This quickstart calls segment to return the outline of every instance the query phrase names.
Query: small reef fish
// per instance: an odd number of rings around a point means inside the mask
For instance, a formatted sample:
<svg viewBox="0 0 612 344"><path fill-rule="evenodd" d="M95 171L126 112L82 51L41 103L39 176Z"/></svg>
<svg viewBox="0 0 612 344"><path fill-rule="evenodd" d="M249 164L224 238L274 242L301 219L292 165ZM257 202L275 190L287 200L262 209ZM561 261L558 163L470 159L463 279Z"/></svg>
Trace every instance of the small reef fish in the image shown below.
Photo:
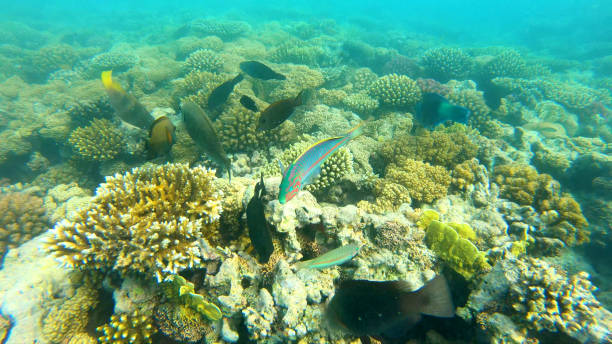
<svg viewBox="0 0 612 344"><path fill-rule="evenodd" d="M181 108L183 113L185 125L188 133L190 136L203 151L214 161L227 169L229 181L231 181L231 163L224 150L221 142L217 134L211 121L203 110L196 104L190 101L182 102Z"/></svg>
<svg viewBox="0 0 612 344"><path fill-rule="evenodd" d="M176 140L175 135L175 127L168 117L162 116L155 120L150 129L149 135L149 139L147 143L147 147L149 151L149 156L156 157L162 155L167 154Z"/></svg>
<svg viewBox="0 0 612 344"><path fill-rule="evenodd" d="M296 107L302 105L302 100L303 90L294 98L280 100L271 104L261 112L258 123L257 129L258 131L274 129L280 125L292 115Z"/></svg>
<svg viewBox="0 0 612 344"><path fill-rule="evenodd" d="M241 105L245 107L245 108L254 112L258 112L259 111L256 104L254 100L249 97L245 95L243 95L240 99L240 101Z"/></svg>
<svg viewBox="0 0 612 344"><path fill-rule="evenodd" d="M432 316L449 318L454 316L454 308L447 282L442 275L438 275L418 290L412 292L408 283L404 281L386 281L348 280L341 282L327 308L326 314L332 323L356 336L371 336L384 339L395 339L403 337L411 327L420 321L423 314Z"/></svg>
<svg viewBox="0 0 612 344"><path fill-rule="evenodd" d="M230 80L226 81L214 89L213 90L208 98L207 103L209 109L213 110L224 104L233 90L236 84L243 80L244 76L242 74L238 74L236 77Z"/></svg>
<svg viewBox="0 0 612 344"><path fill-rule="evenodd" d="M121 86L120 84L112 79L112 70L101 72L101 79L105 89L110 99L110 104L122 120L130 124L145 130L149 130L155 120L142 104L132 95L128 94Z"/></svg>
<svg viewBox="0 0 612 344"><path fill-rule="evenodd" d="M346 144L352 139L360 135L362 131L360 124L343 136L330 138L322 140L314 144L304 152L285 170L279 160L283 177L280 185L279 198L279 203L284 204L290 200L305 186L321 173L321 164L335 152Z"/></svg>
<svg viewBox="0 0 612 344"><path fill-rule="evenodd" d="M262 199L265 194L265 187L262 173L260 181L256 184L254 194L247 206L246 210L247 224L249 231L249 236L252 244L259 257L258 261L263 264L267 263L274 249L270 228L265 216L264 207L264 203Z"/></svg>
<svg viewBox="0 0 612 344"><path fill-rule="evenodd" d="M421 103L417 105L417 118L423 127L431 129L438 125L449 121L467 124L470 114L470 110L464 107L451 104L447 99L440 95L435 93L424 93Z"/></svg>
<svg viewBox="0 0 612 344"><path fill-rule="evenodd" d="M264 80L269 80L273 79L278 80L284 80L287 78L281 74L276 72L264 64L256 61L245 61L240 63L240 69L251 77Z"/></svg>
<svg viewBox="0 0 612 344"><path fill-rule="evenodd" d="M350 260L356 256L360 249L360 245L350 244L349 245L345 245L329 251L313 259L297 262L294 266L298 269L311 268L316 269L320 269L342 264Z"/></svg>

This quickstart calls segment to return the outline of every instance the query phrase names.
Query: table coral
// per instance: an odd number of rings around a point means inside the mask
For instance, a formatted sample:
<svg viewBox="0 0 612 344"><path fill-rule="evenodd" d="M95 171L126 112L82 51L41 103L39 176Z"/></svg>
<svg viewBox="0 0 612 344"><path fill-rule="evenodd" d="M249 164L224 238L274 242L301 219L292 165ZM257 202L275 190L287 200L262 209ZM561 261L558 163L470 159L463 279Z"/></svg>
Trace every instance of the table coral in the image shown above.
<svg viewBox="0 0 612 344"><path fill-rule="evenodd" d="M391 74L381 77L371 84L368 90L371 96L379 100L383 105L387 105L405 108L414 106L421 100L422 96L420 88L414 80L404 75Z"/></svg>
<svg viewBox="0 0 612 344"><path fill-rule="evenodd" d="M111 268L122 273L138 272L162 281L164 276L176 273L200 262L197 240L216 232L221 209L220 195L213 189L214 171L199 167L190 169L187 164L168 164L161 166L143 166L121 175L107 177L106 182L100 185L90 207L79 210L73 221L64 220L56 224L45 248L69 266L102 269Z"/></svg>
<svg viewBox="0 0 612 344"><path fill-rule="evenodd" d="M120 344L148 344L152 343L152 335L156 333L157 331L153 324L150 316L142 314L137 311L128 314L112 315L109 323L97 328L97 331L102 334L98 339L99 343Z"/></svg>
<svg viewBox="0 0 612 344"><path fill-rule="evenodd" d="M426 74L433 78L442 82L445 82L452 79L463 79L470 73L474 63L473 58L459 48L440 47L427 50L424 54L422 60Z"/></svg>
<svg viewBox="0 0 612 344"><path fill-rule="evenodd" d="M89 126L75 129L71 134L68 141L76 155L81 159L91 161L103 161L110 160L125 151L125 140L121 131L116 128L111 121L104 119L94 119Z"/></svg>
<svg viewBox="0 0 612 344"><path fill-rule="evenodd" d="M451 181L450 173L444 168L440 166L433 166L427 163L411 159L403 159L389 164L386 170L385 179L391 180L405 187L408 191L411 198L419 202L430 203L437 199L445 196Z"/></svg>
<svg viewBox="0 0 612 344"><path fill-rule="evenodd" d="M48 222L43 205L43 200L39 197L28 193L16 192L0 193L0 262L7 250L16 247L38 235L47 229Z"/></svg>

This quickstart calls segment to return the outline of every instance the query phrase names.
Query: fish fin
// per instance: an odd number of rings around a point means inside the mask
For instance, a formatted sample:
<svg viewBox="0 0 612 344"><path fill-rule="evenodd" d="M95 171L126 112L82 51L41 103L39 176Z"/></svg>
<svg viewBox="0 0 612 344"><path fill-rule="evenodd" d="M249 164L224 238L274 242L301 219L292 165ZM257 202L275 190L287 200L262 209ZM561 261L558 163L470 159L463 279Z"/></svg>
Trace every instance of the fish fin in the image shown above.
<svg viewBox="0 0 612 344"><path fill-rule="evenodd" d="M351 140L363 134L363 124L367 122L368 121L363 121L349 131L345 136L349 137L350 141Z"/></svg>
<svg viewBox="0 0 612 344"><path fill-rule="evenodd" d="M286 171L281 160L279 159L277 159L278 164L281 171L281 175L284 176Z"/></svg>
<svg viewBox="0 0 612 344"><path fill-rule="evenodd" d="M303 103L303 98L304 90L303 90L298 93L299 94L295 97L294 104L297 106L302 105Z"/></svg>
<svg viewBox="0 0 612 344"><path fill-rule="evenodd" d="M415 292L415 295L419 297L422 302L421 306L420 313L432 316L449 318L454 316L454 307L447 281L443 275L438 275L426 284L420 289Z"/></svg>
<svg viewBox="0 0 612 344"><path fill-rule="evenodd" d="M304 186L310 184L314 179L320 175L321 171L321 164L320 163L318 164L312 168L312 172L307 174L305 178L302 181L302 185Z"/></svg>
<svg viewBox="0 0 612 344"><path fill-rule="evenodd" d="M123 89L120 84L112 79L112 70L107 70L109 71L103 71L101 74L101 79L104 86L106 90L119 92L124 93L126 92Z"/></svg>
<svg viewBox="0 0 612 344"><path fill-rule="evenodd" d="M309 266L309 261L307 260L305 261L299 261L294 264L295 269L298 270L306 268L310 267Z"/></svg>
<svg viewBox="0 0 612 344"><path fill-rule="evenodd" d="M228 162L226 168L227 168L228 176L228 180L231 185L231 160L232 159L228 158Z"/></svg>

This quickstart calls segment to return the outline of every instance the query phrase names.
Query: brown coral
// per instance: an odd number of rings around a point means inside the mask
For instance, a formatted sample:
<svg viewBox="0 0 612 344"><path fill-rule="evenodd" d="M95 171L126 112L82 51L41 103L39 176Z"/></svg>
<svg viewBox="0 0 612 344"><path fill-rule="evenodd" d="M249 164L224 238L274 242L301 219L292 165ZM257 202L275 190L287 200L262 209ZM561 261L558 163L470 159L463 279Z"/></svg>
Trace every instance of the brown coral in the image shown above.
<svg viewBox="0 0 612 344"><path fill-rule="evenodd" d="M433 166L429 164L411 159L402 159L389 165L386 171L385 179L393 181L405 187L412 199L421 202L428 203L445 196L451 181L450 173L444 168L440 166Z"/></svg>
<svg viewBox="0 0 612 344"><path fill-rule="evenodd" d="M88 320L88 311L98 304L98 293L90 284L86 284L78 288L74 296L73 296L57 307L52 308L43 320L42 334L45 339L53 343L61 343L70 340L76 335L84 331Z"/></svg>
<svg viewBox="0 0 612 344"><path fill-rule="evenodd" d="M75 129L70 135L69 142L73 150L80 159L92 161L103 161L110 160L114 158L125 150L125 141L121 132L113 125L111 121L104 119L94 119L89 126Z"/></svg>
<svg viewBox="0 0 612 344"><path fill-rule="evenodd" d="M43 201L41 198L28 193L16 192L11 192L0 194L0 261L7 250L18 246L43 232L49 226L43 205Z"/></svg>
<svg viewBox="0 0 612 344"><path fill-rule="evenodd" d="M199 262L197 241L208 236L217 229L221 206L219 196L213 186L214 172L201 167L190 168L185 164L169 164L161 166L144 166L122 175L111 176L100 186L90 207L80 210L72 221L60 221L52 231L53 236L47 241L47 249L67 264L75 267L86 266L99 269L112 268L123 273L138 272L162 280L164 275L176 273Z"/></svg>

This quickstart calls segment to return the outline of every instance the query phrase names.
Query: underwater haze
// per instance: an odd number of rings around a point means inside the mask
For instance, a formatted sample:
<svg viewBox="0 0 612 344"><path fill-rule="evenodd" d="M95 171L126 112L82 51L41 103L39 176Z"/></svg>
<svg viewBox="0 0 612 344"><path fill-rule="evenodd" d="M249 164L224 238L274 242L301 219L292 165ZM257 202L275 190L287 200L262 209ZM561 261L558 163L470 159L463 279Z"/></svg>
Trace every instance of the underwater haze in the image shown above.
<svg viewBox="0 0 612 344"><path fill-rule="evenodd" d="M344 1L63 1L4 1L0 15L0 344L375 343L612 343L612 1Z"/></svg>

